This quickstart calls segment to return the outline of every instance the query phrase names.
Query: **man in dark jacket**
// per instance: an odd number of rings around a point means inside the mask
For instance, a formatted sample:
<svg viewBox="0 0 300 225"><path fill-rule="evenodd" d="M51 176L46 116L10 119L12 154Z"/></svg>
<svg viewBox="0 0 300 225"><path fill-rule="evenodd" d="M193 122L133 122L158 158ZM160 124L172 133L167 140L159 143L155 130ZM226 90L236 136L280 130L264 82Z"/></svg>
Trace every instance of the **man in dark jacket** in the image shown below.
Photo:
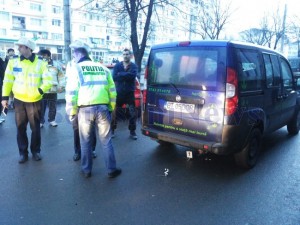
<svg viewBox="0 0 300 225"><path fill-rule="evenodd" d="M135 82L137 75L138 70L136 65L130 60L132 55L129 49L123 49L123 60L115 65L113 72L113 77L116 87L117 92L116 107L115 111L113 112L112 127L112 133L114 136L114 131L117 127L116 110L118 107L122 107L122 105L126 104L128 105L129 115L130 116L128 129L130 130L130 137L135 140L137 139L136 131L136 121L135 102L135 98L134 94L135 90Z"/></svg>

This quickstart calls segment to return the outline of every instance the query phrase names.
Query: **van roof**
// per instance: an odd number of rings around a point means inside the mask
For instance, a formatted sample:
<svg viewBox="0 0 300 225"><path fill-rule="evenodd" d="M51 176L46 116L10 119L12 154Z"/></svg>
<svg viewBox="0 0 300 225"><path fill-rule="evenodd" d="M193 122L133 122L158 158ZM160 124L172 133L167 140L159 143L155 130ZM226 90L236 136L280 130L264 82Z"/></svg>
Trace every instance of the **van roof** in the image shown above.
<svg viewBox="0 0 300 225"><path fill-rule="evenodd" d="M182 41L172 42L154 45L150 48L152 49L156 49L172 47L178 47L183 46L181 47L188 46L192 47L199 46L205 46L224 47L230 46L235 47L251 47L260 49L264 51L271 52L279 54L283 56L282 54L270 48L263 46L246 42L237 41L221 40L196 40L192 41Z"/></svg>

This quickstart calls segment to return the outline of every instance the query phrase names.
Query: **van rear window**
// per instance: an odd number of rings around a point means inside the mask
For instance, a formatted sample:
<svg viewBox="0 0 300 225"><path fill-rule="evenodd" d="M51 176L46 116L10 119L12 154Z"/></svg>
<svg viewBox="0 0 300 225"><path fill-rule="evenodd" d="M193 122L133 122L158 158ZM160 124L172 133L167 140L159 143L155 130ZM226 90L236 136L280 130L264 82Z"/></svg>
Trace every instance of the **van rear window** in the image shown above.
<svg viewBox="0 0 300 225"><path fill-rule="evenodd" d="M152 85L159 84L173 84L177 86L189 86L204 90L224 90L226 70L226 47L178 47L176 48L168 48L152 51L149 58L149 62L148 84Z"/></svg>

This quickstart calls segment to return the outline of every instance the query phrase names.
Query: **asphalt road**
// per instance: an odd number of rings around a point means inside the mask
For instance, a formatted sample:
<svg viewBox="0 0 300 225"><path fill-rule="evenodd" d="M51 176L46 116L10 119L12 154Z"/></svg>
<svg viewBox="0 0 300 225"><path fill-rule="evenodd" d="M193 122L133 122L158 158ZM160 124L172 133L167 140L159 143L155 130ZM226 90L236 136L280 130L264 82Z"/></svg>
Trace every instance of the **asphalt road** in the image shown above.
<svg viewBox="0 0 300 225"><path fill-rule="evenodd" d="M113 141L118 165L123 169L123 173L115 179L108 179L105 172L101 149L97 143L98 156L95 160L91 178L85 179L80 172L80 163L72 161L73 149L73 141L71 124L65 119L64 104L59 104L57 121L60 125L54 129L46 124L42 131L42 152L43 160L38 162L31 160L22 165L18 164L18 151L16 141L16 131L13 111L9 111L6 121L0 125L0 159L1 163L0 204L0 225L7 225L119 225L157 225L161 224L170 225L189 225L193 224L208 225L300 225L300 160L299 141L300 135L292 137L288 136L285 127L264 138L263 151L256 167L248 171L243 170L236 167L231 157L219 157L211 155L203 156L196 156L191 160L187 160L186 155L187 148L176 146L163 147L138 132L139 136L138 141L130 140L126 123L121 123L116 133L116 137ZM170 172L165 177L165 168Z"/></svg>

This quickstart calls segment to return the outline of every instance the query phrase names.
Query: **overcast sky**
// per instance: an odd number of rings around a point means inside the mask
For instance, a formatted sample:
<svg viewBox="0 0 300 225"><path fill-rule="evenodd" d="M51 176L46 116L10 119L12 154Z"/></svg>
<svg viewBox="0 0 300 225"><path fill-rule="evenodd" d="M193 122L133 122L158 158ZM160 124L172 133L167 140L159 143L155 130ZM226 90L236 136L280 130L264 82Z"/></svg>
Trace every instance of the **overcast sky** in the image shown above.
<svg viewBox="0 0 300 225"><path fill-rule="evenodd" d="M235 36L239 32L246 29L253 27L258 27L261 18L267 13L274 13L277 9L279 5L283 16L285 2L287 5L287 13L289 17L292 17L293 15L300 14L300 0L250 0L252 1L246 0L222 0L222 2L232 2L232 9L236 9L234 13L230 19L231 21L227 28L227 32L225 33Z"/></svg>

